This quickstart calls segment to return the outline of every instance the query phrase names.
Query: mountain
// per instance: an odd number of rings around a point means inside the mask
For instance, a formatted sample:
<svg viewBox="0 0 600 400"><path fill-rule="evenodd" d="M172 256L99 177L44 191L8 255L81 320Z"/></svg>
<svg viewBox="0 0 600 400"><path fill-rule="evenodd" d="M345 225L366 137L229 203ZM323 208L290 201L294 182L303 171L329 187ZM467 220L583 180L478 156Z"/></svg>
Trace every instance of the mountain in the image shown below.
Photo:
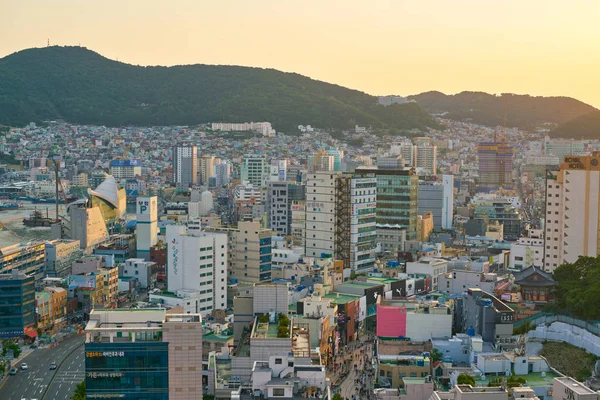
<svg viewBox="0 0 600 400"><path fill-rule="evenodd" d="M349 129L357 125L398 130L440 126L429 114L414 103L385 107L377 104L377 98L362 92L315 80L296 74L267 69L234 66L188 65L168 67L154 66L150 67L136 66L110 60L83 47L53 47L28 49L0 58L0 124L19 125L46 120L63 119L72 123L110 125L189 125L212 122L270 121L277 130L294 130L301 124L324 128Z"/></svg>
<svg viewBox="0 0 600 400"><path fill-rule="evenodd" d="M524 129L528 129L540 126L545 123L551 123L560 124L596 110L595 108L575 99L567 97L536 97L527 95L505 94L498 96L482 92L463 92L453 95L447 95L441 92L431 91L407 97L414 100L422 107L432 113L441 113L446 112L446 118L457 120L470 120L475 123L490 126L504 126L504 116L506 108L506 126L511 127L516 127Z"/></svg>
<svg viewBox="0 0 600 400"><path fill-rule="evenodd" d="M579 139L600 139L600 111L597 110L563 123L554 129L551 133L552 137L570 138Z"/></svg>

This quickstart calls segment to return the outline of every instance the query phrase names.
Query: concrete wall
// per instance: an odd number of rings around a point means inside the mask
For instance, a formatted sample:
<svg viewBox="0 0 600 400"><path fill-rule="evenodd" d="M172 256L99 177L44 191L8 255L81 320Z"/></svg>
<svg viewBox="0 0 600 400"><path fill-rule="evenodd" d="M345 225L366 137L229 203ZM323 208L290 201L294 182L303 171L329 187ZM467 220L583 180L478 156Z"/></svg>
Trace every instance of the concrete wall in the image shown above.
<svg viewBox="0 0 600 400"><path fill-rule="evenodd" d="M202 381L201 377L202 371L202 324L200 321L196 323L188 322L165 322L163 325L163 340L169 343L169 399L176 400L202 400Z"/></svg>
<svg viewBox="0 0 600 400"><path fill-rule="evenodd" d="M407 316L406 337L410 338L414 341L426 341L432 338L448 337L452 336L452 314L442 314L408 313Z"/></svg>

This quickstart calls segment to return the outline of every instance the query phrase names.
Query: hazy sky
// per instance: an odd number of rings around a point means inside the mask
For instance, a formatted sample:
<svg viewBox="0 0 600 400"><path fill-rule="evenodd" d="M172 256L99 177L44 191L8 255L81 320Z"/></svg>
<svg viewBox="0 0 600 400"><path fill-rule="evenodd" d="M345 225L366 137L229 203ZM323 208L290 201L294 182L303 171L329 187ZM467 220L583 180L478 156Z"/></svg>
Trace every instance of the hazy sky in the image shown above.
<svg viewBox="0 0 600 400"><path fill-rule="evenodd" d="M200 63L271 67L377 94L395 94L406 95L431 90L453 93L466 90L572 96L600 108L600 0L160 0L0 0L0 57L25 48L45 46L49 37L51 44L66 45L80 44L109 58L140 65L166 65Z"/></svg>

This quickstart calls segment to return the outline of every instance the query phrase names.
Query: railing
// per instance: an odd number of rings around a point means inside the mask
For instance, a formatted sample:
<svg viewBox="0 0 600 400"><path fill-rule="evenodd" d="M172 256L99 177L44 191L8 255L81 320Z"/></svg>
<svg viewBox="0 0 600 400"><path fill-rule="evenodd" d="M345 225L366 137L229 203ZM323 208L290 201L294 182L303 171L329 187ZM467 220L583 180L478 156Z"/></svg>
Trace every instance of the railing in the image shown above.
<svg viewBox="0 0 600 400"><path fill-rule="evenodd" d="M513 324L513 328L518 328L524 325L529 321L531 326L538 325L543 323L550 324L554 322L561 322L579 327L597 336L600 336L600 327L597 323L593 323L574 318L569 316L550 313L542 312L537 314L527 317L518 321Z"/></svg>

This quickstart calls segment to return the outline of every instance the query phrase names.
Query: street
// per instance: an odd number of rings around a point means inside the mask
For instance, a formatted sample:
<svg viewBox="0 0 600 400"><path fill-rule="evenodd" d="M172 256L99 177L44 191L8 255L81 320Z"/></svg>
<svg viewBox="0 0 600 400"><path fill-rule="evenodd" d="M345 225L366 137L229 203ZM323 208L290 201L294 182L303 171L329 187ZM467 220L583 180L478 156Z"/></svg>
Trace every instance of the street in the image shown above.
<svg viewBox="0 0 600 400"><path fill-rule="evenodd" d="M83 381L85 377L84 356L83 345L84 335L74 335L53 348L47 348L37 349L23 360L29 366L28 370L19 370L17 374L9 377L5 383L0 389L0 399L4 400L39 399L63 399L68 400L74 391L75 386ZM51 362L56 362L57 370L49 370Z"/></svg>

